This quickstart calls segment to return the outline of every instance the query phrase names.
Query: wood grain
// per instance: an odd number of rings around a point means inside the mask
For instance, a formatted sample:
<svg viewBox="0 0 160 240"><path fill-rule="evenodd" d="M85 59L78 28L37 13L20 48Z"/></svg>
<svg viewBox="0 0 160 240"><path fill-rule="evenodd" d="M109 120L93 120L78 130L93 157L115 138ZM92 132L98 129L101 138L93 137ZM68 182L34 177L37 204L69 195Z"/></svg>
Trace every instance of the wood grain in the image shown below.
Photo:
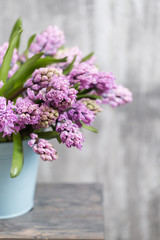
<svg viewBox="0 0 160 240"><path fill-rule="evenodd" d="M27 214L23 216L7 220L0 220L0 239L25 239L29 240L36 239L45 239L49 240L62 239L87 239L100 240L104 239L104 223L103 219L102 198L102 186L99 184L39 184L37 187L35 201L35 206L33 210Z"/></svg>

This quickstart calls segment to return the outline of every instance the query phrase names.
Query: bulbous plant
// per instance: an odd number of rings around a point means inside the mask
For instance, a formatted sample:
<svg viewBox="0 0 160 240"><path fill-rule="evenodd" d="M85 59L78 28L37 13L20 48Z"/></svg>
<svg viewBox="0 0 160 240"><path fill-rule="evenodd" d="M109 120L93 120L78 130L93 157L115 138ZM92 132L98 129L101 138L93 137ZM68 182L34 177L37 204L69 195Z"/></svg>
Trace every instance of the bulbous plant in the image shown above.
<svg viewBox="0 0 160 240"><path fill-rule="evenodd" d="M23 166L23 147L22 140L29 139L28 143L43 161L52 161L57 159L57 153L52 144L46 140L55 138L60 143L64 143L69 148L73 146L81 150L85 138L80 128L85 128L96 133L98 131L91 125L98 113L102 111L100 104L106 103L113 107L125 104L132 101L132 95L130 91L122 86L115 83L115 78L112 73L99 71L95 64L95 57L92 53L85 57L78 47L68 48L64 47L65 39L64 33L56 26L49 26L46 30L39 34L34 34L29 38L26 49L21 55L19 52L19 47L22 30L22 23L20 18L15 23L8 42L5 42L0 48L0 111L0 142L13 141L13 156L11 169L10 173L12 178L19 175Z"/></svg>

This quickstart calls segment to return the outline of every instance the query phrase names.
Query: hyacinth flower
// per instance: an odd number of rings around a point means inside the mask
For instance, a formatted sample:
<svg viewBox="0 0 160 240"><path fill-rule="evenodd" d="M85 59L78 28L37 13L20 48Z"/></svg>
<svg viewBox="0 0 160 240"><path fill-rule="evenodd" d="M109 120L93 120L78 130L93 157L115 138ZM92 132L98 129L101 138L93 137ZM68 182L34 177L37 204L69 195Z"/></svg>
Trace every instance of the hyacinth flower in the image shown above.
<svg viewBox="0 0 160 240"><path fill-rule="evenodd" d="M91 53L84 57L82 52L76 47L67 48L65 45L65 37L63 32L57 26L51 25L46 30L39 34L35 34L30 37L28 41L27 46L22 55L19 54L19 46L22 30L22 24L21 19L17 19L8 41L4 43L0 49L0 142L13 141L13 163L11 169L11 177L15 177L19 175L22 169L23 163L23 146L22 142L25 138L29 140L28 144L33 150L44 161L52 161L57 159L57 153L52 144L46 141L52 139L56 140L60 143L65 144L68 148L73 147L81 149L84 141L84 135L81 130L84 128L93 132L98 132L92 125L97 115L102 111L101 104L107 104L113 107L117 107L132 101L132 93L126 88L118 84L112 73L99 71L95 65L95 56Z"/></svg>
<svg viewBox="0 0 160 240"><path fill-rule="evenodd" d="M90 65L84 61L77 66L73 68L68 77L69 77L70 83L74 85L74 84L79 83L79 89L81 90L88 89L93 87L93 85L97 83L97 78L98 70L94 65Z"/></svg>
<svg viewBox="0 0 160 240"><path fill-rule="evenodd" d="M47 141L44 139L39 139L37 134L31 133L33 134L30 134L31 139L28 143L30 147L32 147L34 152L38 154L43 161L52 161L57 159L57 153L52 144Z"/></svg>
<svg viewBox="0 0 160 240"><path fill-rule="evenodd" d="M72 108L67 111L68 118L74 122L80 127L82 126L81 121L85 124L87 125L91 125L91 124L94 120L95 119L95 115L93 111L92 111L88 108L87 107L83 102L79 101L77 101L72 107Z"/></svg>
<svg viewBox="0 0 160 240"><path fill-rule="evenodd" d="M46 30L39 34L37 34L34 40L31 44L29 48L29 57L33 56L33 55L43 51L45 55L55 55L58 48L60 48L65 42L65 37L63 31L62 31L56 26L48 26L48 28Z"/></svg>
<svg viewBox="0 0 160 240"><path fill-rule="evenodd" d="M83 57L82 53L78 47L76 46L75 46L71 48L67 48L59 49L56 53L55 57L59 59L61 59L65 57L67 57L67 61L63 63L59 63L55 66L58 67L62 69L64 69L70 64L71 64L74 59L75 55L76 56L75 60L73 64L73 66L77 66L81 61ZM56 65L52 65L54 66Z"/></svg>
<svg viewBox="0 0 160 240"><path fill-rule="evenodd" d="M102 109L98 103L98 100L95 100L87 98L83 98L81 101L84 105L85 103L85 105L88 109L94 113L94 115L96 115L101 112L102 112Z"/></svg>
<svg viewBox="0 0 160 240"><path fill-rule="evenodd" d="M41 99L40 93L42 89L43 92L44 90L44 89L48 88L50 82L53 76L57 76L58 77L62 75L62 71L59 69L54 68L56 67L47 67L45 68L40 68L35 70L32 75L24 84L24 88L27 88L28 97L32 100L35 101L33 100Z"/></svg>
<svg viewBox="0 0 160 240"><path fill-rule="evenodd" d="M36 104L30 100L30 99L26 97L26 98L19 97L16 101L16 105L15 103L16 108L15 113L17 114L18 118L18 124L20 129L22 129L26 127L26 125L33 125L38 124L39 120L40 120L41 110L38 104Z"/></svg>
<svg viewBox="0 0 160 240"><path fill-rule="evenodd" d="M17 116L14 112L15 107L13 103L9 99L8 104L5 97L0 97L0 132L3 133L3 137L7 135L9 135L10 136L11 134L16 132L17 128L16 124L17 122Z"/></svg>
<svg viewBox="0 0 160 240"><path fill-rule="evenodd" d="M70 120L69 121L68 117L66 113L59 115L58 121L56 127L57 132L60 134L60 137L63 143L65 143L68 148L71 148L69 147L74 146L81 150L82 146L82 142L84 142L84 136L80 130L79 131L79 127Z"/></svg>
<svg viewBox="0 0 160 240"><path fill-rule="evenodd" d="M97 68L93 65L87 64L89 63L83 62L85 63L81 63L76 67L74 67L68 76L71 84L78 83L79 83L79 89L81 90L90 89L90 91L94 89L98 94L99 95L113 88L115 80L115 78L113 74L112 73L104 72L99 72Z"/></svg>
<svg viewBox="0 0 160 240"><path fill-rule="evenodd" d="M28 98L29 98L34 101L39 100L41 100L51 106L59 110L60 111L62 111L72 106L76 99L77 90L74 88L70 88L70 83L67 77L61 74L57 71L55 72L54 68L53 67L53 71L49 70L50 77L47 77L47 75L42 75L42 73L46 72L48 68L44 68L44 69L35 70L35 71L32 76L24 85L24 87L28 89L27 90Z"/></svg>
<svg viewBox="0 0 160 240"><path fill-rule="evenodd" d="M37 123L33 126L36 129L47 128L51 126L51 125L55 123L59 115L58 110L55 109L45 104L42 104L39 109L40 109L39 119Z"/></svg>
<svg viewBox="0 0 160 240"><path fill-rule="evenodd" d="M125 105L124 104L132 102L133 98L132 99L132 94L129 90L129 89L124 87L121 85L116 84L113 89L108 92L108 93L103 95L103 98L102 103L104 104L108 104L112 107L115 108L121 105Z"/></svg>

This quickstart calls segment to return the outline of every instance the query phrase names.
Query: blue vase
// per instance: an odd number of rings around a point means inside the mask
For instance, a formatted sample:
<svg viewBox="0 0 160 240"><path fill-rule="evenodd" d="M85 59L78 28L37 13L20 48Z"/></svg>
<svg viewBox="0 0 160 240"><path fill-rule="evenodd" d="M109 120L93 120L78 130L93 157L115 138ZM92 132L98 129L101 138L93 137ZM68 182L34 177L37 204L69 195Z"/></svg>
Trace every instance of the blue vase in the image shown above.
<svg viewBox="0 0 160 240"><path fill-rule="evenodd" d="M38 155L33 152L32 148L28 146L28 140L23 141L24 157L24 163L22 171L18 177L14 178L10 178L10 171L12 159L13 147L13 143L10 142L6 143L0 143L0 219L5 219L14 217L22 215L29 211L33 208L34 200L34 196L38 166Z"/></svg>

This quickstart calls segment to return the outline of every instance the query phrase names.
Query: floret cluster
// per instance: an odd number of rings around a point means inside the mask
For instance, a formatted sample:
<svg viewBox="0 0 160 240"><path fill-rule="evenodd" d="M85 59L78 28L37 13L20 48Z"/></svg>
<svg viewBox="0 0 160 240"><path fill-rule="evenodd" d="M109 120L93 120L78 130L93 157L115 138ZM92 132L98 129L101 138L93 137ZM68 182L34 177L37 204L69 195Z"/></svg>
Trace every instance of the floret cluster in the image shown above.
<svg viewBox="0 0 160 240"><path fill-rule="evenodd" d="M46 30L39 34L31 36L28 42L26 50L21 55L18 51L21 32L21 22L20 19L15 23L14 29L10 37L9 41L4 43L0 48L0 135L0 141L16 141L16 136L22 140L28 138L28 143L35 153L39 154L40 158L44 161L52 161L57 159L57 152L52 144L46 140L54 138L63 143L69 148L74 146L81 150L84 140L84 135L81 130L84 127L92 131L96 131L92 124L96 117L102 110L102 104L107 104L114 108L132 101L132 94L128 89L117 83L114 75L110 72L99 71L95 63L95 57L92 53L85 57L80 49L76 46L69 48L65 46L65 34L56 26L49 26Z"/></svg>

